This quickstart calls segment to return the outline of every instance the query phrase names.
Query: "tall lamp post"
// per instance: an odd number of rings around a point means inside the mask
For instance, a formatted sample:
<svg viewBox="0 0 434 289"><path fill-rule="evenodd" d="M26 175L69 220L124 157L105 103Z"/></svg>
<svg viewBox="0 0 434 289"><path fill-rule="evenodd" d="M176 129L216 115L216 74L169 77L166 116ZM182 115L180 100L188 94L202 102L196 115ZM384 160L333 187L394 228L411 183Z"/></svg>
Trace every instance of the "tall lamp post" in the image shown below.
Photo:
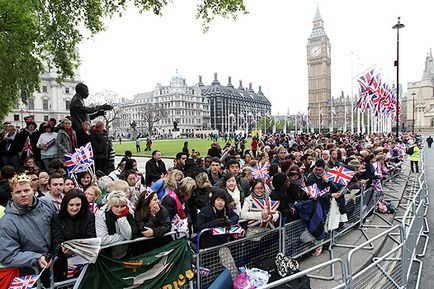
<svg viewBox="0 0 434 289"><path fill-rule="evenodd" d="M412 107L413 115L412 117L413 121L413 126L412 124L413 132L413 136L415 132L415 98L416 94L414 91L412 94L413 109Z"/></svg>
<svg viewBox="0 0 434 289"><path fill-rule="evenodd" d="M399 31L400 29L405 27L404 24L400 23L400 17L398 17L398 22L392 28L397 30L397 57L395 62L396 70L396 76L397 96L397 100L396 119L396 138L400 137L399 136Z"/></svg>

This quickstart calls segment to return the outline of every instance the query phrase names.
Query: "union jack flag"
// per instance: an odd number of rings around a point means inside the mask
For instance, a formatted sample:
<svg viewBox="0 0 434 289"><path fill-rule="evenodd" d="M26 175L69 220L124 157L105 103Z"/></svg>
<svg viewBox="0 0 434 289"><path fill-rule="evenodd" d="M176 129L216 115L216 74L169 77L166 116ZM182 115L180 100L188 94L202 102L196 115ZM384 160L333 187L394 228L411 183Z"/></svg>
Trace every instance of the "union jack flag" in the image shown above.
<svg viewBox="0 0 434 289"><path fill-rule="evenodd" d="M22 152L24 154L28 157L32 155L33 155L33 151L30 139L30 136L27 136Z"/></svg>
<svg viewBox="0 0 434 289"><path fill-rule="evenodd" d="M280 201L275 201L268 199L262 199L252 198L252 202L250 210L254 212L268 212L268 214L272 214L276 212L277 212L277 208L279 207ZM274 229L275 227L274 223L271 221L268 222L260 220L249 220L247 225L249 226L247 227L258 227Z"/></svg>
<svg viewBox="0 0 434 289"><path fill-rule="evenodd" d="M332 114L335 119L337 116L336 110L335 107L332 107Z"/></svg>
<svg viewBox="0 0 434 289"><path fill-rule="evenodd" d="M401 145L402 144L397 144L396 147L400 156L404 156L405 154L405 150L406 152L405 146Z"/></svg>
<svg viewBox="0 0 434 289"><path fill-rule="evenodd" d="M180 218L178 214L176 214L173 219L172 222L173 226L179 231L184 232L188 232L188 220L187 218L183 219Z"/></svg>
<svg viewBox="0 0 434 289"><path fill-rule="evenodd" d="M226 227L221 227L213 228L212 230L212 234L215 235L223 235L232 234L236 234L240 235L240 236L245 234L245 230L240 226L238 225L234 225L236 226Z"/></svg>
<svg viewBox="0 0 434 289"><path fill-rule="evenodd" d="M335 167L331 169L329 169L326 173L326 178L329 180L338 184L341 184L345 186L349 183L356 173L356 172L353 171L342 166L338 166L340 167Z"/></svg>
<svg viewBox="0 0 434 289"><path fill-rule="evenodd" d="M32 288L35 283L36 283L40 276L41 275L27 275L25 276L19 277L15 277L11 283L9 289L23 289Z"/></svg>
<svg viewBox="0 0 434 289"><path fill-rule="evenodd" d="M90 142L83 146L78 149L75 150L78 151L79 151L81 155L82 162L85 163L91 164L94 162L94 158L92 146Z"/></svg>
<svg viewBox="0 0 434 289"><path fill-rule="evenodd" d="M310 198L315 199L322 194L320 192L316 183L313 184L313 185L305 187L303 189L309 197Z"/></svg>
<svg viewBox="0 0 434 289"><path fill-rule="evenodd" d="M67 169L69 173L70 173L76 170L81 163L81 155L77 152L75 153L71 153L65 154L65 157Z"/></svg>
<svg viewBox="0 0 434 289"><path fill-rule="evenodd" d="M268 170L268 165L265 163L259 166L256 166L251 169L251 172L254 178L258 180L259 179L264 179L268 177L269 177Z"/></svg>
<svg viewBox="0 0 434 289"><path fill-rule="evenodd" d="M376 179L372 180L372 182L373 188L375 193L377 193L377 194L382 192L383 191L382 186L382 184L380 179Z"/></svg>
<svg viewBox="0 0 434 289"><path fill-rule="evenodd" d="M67 278L71 278L79 274L83 268L84 266L84 264L78 264L74 265L69 265L68 268L67 274Z"/></svg>

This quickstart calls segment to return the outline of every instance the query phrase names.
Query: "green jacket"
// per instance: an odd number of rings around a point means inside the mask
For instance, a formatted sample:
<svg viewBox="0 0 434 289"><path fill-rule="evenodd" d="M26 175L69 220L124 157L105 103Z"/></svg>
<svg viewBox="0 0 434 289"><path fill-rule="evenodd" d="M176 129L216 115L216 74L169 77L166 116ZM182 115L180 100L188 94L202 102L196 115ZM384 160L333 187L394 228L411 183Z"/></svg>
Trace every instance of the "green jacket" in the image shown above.
<svg viewBox="0 0 434 289"><path fill-rule="evenodd" d="M419 148L416 144L412 146L414 147L413 151L413 154L411 155L409 155L408 159L411 161L419 161L420 155L420 150Z"/></svg>

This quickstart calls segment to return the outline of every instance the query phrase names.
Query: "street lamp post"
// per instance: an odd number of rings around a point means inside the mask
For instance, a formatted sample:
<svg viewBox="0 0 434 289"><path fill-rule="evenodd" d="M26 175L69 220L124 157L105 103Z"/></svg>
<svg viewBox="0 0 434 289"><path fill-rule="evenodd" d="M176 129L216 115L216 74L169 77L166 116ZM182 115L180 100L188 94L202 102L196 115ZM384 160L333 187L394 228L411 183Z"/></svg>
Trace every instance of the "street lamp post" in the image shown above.
<svg viewBox="0 0 434 289"><path fill-rule="evenodd" d="M415 132L415 97L416 93L414 92L412 93L413 111L412 109L413 113L413 118L412 116L413 122L413 127L412 125L413 131L413 136Z"/></svg>
<svg viewBox="0 0 434 289"><path fill-rule="evenodd" d="M396 138L400 137L399 136L399 29L406 27L403 25L405 24L400 23L400 17L398 17L398 22L392 28L397 30L397 57L395 62L396 70L396 79L397 95L397 99L396 118Z"/></svg>

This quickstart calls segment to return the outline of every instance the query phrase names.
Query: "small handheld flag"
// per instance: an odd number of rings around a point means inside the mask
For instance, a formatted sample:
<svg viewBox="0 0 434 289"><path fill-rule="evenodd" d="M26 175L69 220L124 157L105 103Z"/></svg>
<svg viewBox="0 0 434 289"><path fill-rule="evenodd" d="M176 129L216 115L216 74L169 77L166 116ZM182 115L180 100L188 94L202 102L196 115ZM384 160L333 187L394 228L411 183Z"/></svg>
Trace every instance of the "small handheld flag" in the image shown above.
<svg viewBox="0 0 434 289"><path fill-rule="evenodd" d="M342 166L338 166L340 167L335 167L331 169L329 169L326 173L326 178L331 181L345 186L350 182L356 173L356 172L346 168Z"/></svg>
<svg viewBox="0 0 434 289"><path fill-rule="evenodd" d="M261 164L263 165L253 167L251 170L251 172L253 176L256 180L261 179L265 179L263 178L269 177L268 170L268 165L266 164Z"/></svg>

